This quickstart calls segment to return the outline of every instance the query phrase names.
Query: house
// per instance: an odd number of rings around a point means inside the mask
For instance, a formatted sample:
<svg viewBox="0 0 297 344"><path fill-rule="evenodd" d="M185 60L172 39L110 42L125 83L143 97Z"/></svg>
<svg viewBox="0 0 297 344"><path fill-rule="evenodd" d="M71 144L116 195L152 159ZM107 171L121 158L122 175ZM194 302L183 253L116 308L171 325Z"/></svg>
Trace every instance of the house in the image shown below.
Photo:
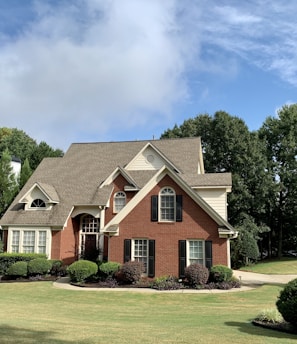
<svg viewBox="0 0 297 344"><path fill-rule="evenodd" d="M45 158L35 171L0 221L3 230L5 250L9 252L31 252L46 253L50 259L60 259L69 264L80 258L90 259L96 258L123 263L130 260L138 260L144 263L147 275L151 277L167 275L182 276L187 265L196 262L210 267L217 264L230 265L230 239L236 238L236 232L227 220L227 193L231 191L231 177L230 173L206 174L204 170L201 142L200 138L121 142L85 143L73 143L62 158Z"/></svg>

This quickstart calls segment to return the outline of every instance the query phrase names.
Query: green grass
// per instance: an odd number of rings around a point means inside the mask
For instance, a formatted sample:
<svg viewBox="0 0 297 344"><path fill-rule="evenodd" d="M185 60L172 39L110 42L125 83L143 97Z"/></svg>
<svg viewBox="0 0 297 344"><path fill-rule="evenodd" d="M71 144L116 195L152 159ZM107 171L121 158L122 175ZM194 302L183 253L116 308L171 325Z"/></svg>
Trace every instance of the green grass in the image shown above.
<svg viewBox="0 0 297 344"><path fill-rule="evenodd" d="M277 286L265 286L249 291L242 291L231 293L186 294L178 293L146 293L111 291L99 291L67 290L54 288L51 282L38 282L34 283L14 283L0 284L0 344L12 343L17 344L32 344L37 343L48 344L62 344L73 343L82 344L119 343L123 344L196 343L206 344L210 343L281 344L293 343L297 340L297 336L278 332L253 326L251 322L259 313L262 309L275 307L275 302L281 289Z"/></svg>
<svg viewBox="0 0 297 344"><path fill-rule="evenodd" d="M267 259L257 263L249 266L243 267L239 270L245 271L248 271L257 273L270 274L296 274L297 276L297 259L295 258L283 258L279 259Z"/></svg>

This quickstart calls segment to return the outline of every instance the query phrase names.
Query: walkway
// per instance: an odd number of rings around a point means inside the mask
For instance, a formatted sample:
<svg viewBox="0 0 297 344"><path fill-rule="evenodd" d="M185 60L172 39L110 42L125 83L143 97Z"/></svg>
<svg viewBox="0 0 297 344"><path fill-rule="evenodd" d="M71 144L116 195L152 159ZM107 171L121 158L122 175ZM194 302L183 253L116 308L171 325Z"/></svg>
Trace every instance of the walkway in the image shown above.
<svg viewBox="0 0 297 344"><path fill-rule="evenodd" d="M216 289L206 290L205 289L201 290L184 289L169 291L162 291L162 293L215 293L238 292L243 291L250 290L258 286L265 284L287 284L291 280L297 278L297 275L268 275L234 270L234 276L241 280L242 284L242 288L236 288L229 290L220 290ZM150 288L101 288L79 287L71 285L68 277L62 277L57 281L53 283L54 287L61 288L69 290L82 291L118 291L125 291L147 293L159 293L160 291Z"/></svg>

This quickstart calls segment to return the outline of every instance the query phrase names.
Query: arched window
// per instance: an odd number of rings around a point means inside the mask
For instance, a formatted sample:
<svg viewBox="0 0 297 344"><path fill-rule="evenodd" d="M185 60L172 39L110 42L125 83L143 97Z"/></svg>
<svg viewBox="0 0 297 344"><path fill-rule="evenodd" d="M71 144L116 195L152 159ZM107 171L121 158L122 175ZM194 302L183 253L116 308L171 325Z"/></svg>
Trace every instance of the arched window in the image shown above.
<svg viewBox="0 0 297 344"><path fill-rule="evenodd" d="M160 207L160 221L175 221L175 204L176 206L175 197L175 192L172 188L168 187L166 187L161 190L159 195L160 201L159 203Z"/></svg>
<svg viewBox="0 0 297 344"><path fill-rule="evenodd" d="M126 194L124 192L120 191L121 192L117 192L114 196L114 213L117 213L121 211L126 204Z"/></svg>
<svg viewBox="0 0 297 344"><path fill-rule="evenodd" d="M45 202L41 199L37 199L33 200L31 204L31 208L45 208L46 206Z"/></svg>

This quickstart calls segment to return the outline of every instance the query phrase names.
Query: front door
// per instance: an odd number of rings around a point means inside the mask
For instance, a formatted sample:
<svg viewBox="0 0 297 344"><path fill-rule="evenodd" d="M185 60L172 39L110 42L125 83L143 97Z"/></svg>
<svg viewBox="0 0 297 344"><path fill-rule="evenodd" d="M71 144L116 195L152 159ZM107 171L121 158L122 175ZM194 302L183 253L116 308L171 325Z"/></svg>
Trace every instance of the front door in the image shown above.
<svg viewBox="0 0 297 344"><path fill-rule="evenodd" d="M97 259L99 254L99 251L96 246L97 246L96 241L96 234L86 234L85 237L84 257L84 259L85 259L93 261Z"/></svg>

